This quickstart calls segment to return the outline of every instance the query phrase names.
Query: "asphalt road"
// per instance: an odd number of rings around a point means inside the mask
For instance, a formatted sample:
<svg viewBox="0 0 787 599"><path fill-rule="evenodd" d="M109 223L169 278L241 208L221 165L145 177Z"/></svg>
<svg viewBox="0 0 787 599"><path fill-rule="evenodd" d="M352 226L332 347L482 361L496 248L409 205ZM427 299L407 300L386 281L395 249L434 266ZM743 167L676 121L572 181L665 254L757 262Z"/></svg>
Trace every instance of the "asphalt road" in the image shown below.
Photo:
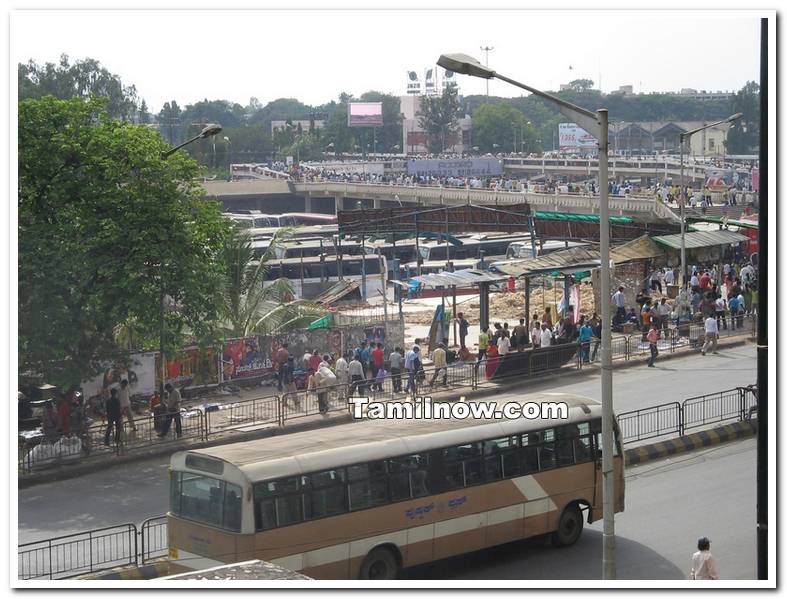
<svg viewBox="0 0 787 599"><path fill-rule="evenodd" d="M756 499L755 481L756 439L749 439L628 469L626 484L626 511L616 516L617 573L619 579L686 579L690 568L690 556L696 549L696 540L702 536L709 537L721 579L756 579L755 513ZM580 540L573 547L557 549L542 538L513 543L410 569L404 573L409 579L447 579L568 580L601 578L602 521L586 527Z"/></svg>
<svg viewBox="0 0 787 599"><path fill-rule="evenodd" d="M19 490L18 503L19 542L32 541L127 522L139 524L147 518L164 513L168 506L168 456L131 463L71 479L37 485ZM699 354L665 361L654 368L632 367L614 372L615 408L618 412L749 384L755 380L756 357L754 346L748 345L720 351L718 355L704 357ZM568 378L564 382L554 376L542 383L527 386L527 391L545 391L577 393L600 399L600 376L596 374ZM501 394L495 398L501 400L510 394Z"/></svg>

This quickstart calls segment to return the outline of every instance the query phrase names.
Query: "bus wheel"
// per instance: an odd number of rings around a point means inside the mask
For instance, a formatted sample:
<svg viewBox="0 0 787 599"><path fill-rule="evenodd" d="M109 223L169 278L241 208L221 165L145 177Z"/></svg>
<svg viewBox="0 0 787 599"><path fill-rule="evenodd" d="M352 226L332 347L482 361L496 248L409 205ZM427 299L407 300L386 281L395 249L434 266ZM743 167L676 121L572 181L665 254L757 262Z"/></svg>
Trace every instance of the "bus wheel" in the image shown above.
<svg viewBox="0 0 787 599"><path fill-rule="evenodd" d="M399 564L396 556L391 549L384 547L378 547L373 550L367 555L362 564L360 570L360 579L373 580L392 580L397 578L399 573Z"/></svg>
<svg viewBox="0 0 787 599"><path fill-rule="evenodd" d="M573 545L579 538L583 529L583 522L582 513L578 505L574 504L565 508L559 520L557 530L552 533L552 542L555 546L562 547Z"/></svg>

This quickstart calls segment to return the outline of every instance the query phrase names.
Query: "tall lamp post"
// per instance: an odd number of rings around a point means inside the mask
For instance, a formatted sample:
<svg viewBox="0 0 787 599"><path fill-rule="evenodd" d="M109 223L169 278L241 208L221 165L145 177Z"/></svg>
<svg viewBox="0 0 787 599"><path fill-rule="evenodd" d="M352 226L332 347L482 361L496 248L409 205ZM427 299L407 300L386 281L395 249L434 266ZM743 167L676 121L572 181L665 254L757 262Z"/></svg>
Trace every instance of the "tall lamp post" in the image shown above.
<svg viewBox="0 0 787 599"><path fill-rule="evenodd" d="M160 301L160 338L161 380L159 390L163 399L164 385L166 378L166 364L164 348L165 344L165 327L166 305L165 301L166 295L164 289L163 259L160 268L162 269L161 276ZM160 151L160 156L161 160L165 160L180 149L197 140L213 136L222 131L222 127L217 124L207 124L198 135L175 147L165 151Z"/></svg>
<svg viewBox="0 0 787 599"><path fill-rule="evenodd" d="M742 118L743 114L739 112L732 115L724 119L680 134L680 182L681 186L680 195L681 200L680 205L681 237L680 270L680 285L682 289L688 276L687 273L685 251L685 205L686 201L684 171L684 147L686 140L690 140L691 136L696 133L721 124L730 123Z"/></svg>
<svg viewBox="0 0 787 599"><path fill-rule="evenodd" d="M600 226L601 274L601 298L602 336L600 348L602 367L602 442L603 510L603 579L614 579L616 575L614 523L614 501L615 497L613 452L614 440L613 429L611 347L611 319L608 177L608 110L600 109L594 113L552 95L506 77L483 65L475 59L465 54L442 54L437 64L448 70L486 79L497 78L529 92L557 105L561 113L590 133L598 140L599 148Z"/></svg>

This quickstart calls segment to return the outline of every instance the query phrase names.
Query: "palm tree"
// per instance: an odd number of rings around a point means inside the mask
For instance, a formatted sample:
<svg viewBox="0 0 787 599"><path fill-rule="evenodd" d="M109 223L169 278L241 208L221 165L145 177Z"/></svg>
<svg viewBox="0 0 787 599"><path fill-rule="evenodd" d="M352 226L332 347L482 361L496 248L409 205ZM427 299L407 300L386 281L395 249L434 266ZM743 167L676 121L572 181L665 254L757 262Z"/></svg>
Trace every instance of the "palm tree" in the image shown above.
<svg viewBox="0 0 787 599"><path fill-rule="evenodd" d="M252 250L251 239L245 231L236 229L223 250L226 272L219 299L225 335L236 337L244 337L256 334L273 334L306 326L326 312L307 300L292 300L295 291L289 279L281 278L264 285L270 262L275 258L277 250L292 236L294 228L281 228L276 232L262 257L257 261Z"/></svg>

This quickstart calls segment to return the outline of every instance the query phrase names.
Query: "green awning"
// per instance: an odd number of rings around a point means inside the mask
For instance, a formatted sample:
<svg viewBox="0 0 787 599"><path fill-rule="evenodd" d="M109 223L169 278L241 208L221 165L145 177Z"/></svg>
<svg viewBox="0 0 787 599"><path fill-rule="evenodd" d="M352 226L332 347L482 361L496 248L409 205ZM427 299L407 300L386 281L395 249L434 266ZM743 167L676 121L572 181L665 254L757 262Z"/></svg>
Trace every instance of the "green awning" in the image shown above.
<svg viewBox="0 0 787 599"><path fill-rule="evenodd" d="M599 215L592 215L565 213L535 211L533 214L534 218L547 220L577 221L582 222L599 222ZM610 216L609 221L613 223L634 223L634 218L627 216Z"/></svg>
<svg viewBox="0 0 787 599"><path fill-rule="evenodd" d="M691 249L720 246L734 244L749 241L749 238L739 233L726 230L721 230L717 231L702 231L690 232L685 234L685 249ZM681 234L674 234L672 235L655 236L651 239L658 243L669 248L679 250L681 247Z"/></svg>
<svg viewBox="0 0 787 599"><path fill-rule="evenodd" d="M328 328L333 324L333 314L326 314L326 315L318 319L313 322L308 326L307 330L315 330L319 329Z"/></svg>

